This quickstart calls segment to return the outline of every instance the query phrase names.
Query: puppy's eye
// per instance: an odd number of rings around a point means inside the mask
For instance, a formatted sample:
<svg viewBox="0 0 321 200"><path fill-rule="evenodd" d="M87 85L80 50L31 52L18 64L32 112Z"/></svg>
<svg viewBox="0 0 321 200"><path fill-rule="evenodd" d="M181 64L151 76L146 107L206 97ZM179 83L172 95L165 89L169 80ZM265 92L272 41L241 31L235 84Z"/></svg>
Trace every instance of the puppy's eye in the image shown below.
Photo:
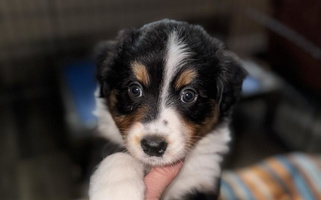
<svg viewBox="0 0 321 200"><path fill-rule="evenodd" d="M129 86L128 91L129 96L132 98L138 98L142 96L143 92L142 87L138 84L131 84L133 85Z"/></svg>
<svg viewBox="0 0 321 200"><path fill-rule="evenodd" d="M183 91L182 89L181 96L181 101L185 103L192 103L196 101L198 96L196 92L192 89L184 89Z"/></svg>

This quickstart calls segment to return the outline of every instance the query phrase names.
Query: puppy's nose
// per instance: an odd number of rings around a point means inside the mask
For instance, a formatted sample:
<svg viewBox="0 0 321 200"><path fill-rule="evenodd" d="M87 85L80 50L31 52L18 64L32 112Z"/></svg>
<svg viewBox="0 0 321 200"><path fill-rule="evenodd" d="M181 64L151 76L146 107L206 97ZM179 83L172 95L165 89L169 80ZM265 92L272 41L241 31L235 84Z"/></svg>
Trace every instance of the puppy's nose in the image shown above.
<svg viewBox="0 0 321 200"><path fill-rule="evenodd" d="M158 136L145 136L141 141L141 146L146 155L160 157L164 154L167 147L167 142L162 137Z"/></svg>

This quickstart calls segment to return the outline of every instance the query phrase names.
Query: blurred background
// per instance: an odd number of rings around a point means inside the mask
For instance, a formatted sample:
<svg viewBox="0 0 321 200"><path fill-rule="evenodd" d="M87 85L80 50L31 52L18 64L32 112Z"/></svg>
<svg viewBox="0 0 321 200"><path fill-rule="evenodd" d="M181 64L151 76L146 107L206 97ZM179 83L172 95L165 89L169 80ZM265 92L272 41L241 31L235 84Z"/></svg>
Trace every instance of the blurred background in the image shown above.
<svg viewBox="0 0 321 200"><path fill-rule="evenodd" d="M231 144L232 150L224 164L226 169L238 169L250 165L270 156L297 151L317 154L321 152L321 36L321 1L315 0L197 0L148 0L90 0L0 0L0 200L66 200L86 198L89 176L93 168L102 157L103 142L95 137L95 118L91 113L94 108L93 90L95 89L94 68L91 58L92 47L99 41L113 39L120 29L138 27L146 23L165 18L180 20L202 25L212 35L223 41L242 58L243 65L250 73L243 86L243 97L236 109L232 126L234 139Z"/></svg>

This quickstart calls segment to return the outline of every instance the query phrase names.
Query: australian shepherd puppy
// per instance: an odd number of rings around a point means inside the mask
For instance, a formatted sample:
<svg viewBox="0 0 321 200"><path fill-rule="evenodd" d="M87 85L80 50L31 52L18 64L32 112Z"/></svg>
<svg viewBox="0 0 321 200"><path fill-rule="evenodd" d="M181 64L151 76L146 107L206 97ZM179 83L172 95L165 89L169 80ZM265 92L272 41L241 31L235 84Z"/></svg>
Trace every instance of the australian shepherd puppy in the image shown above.
<svg viewBox="0 0 321 200"><path fill-rule="evenodd" d="M91 200L143 200L145 189L143 178L148 167L170 165L184 159L184 164L180 172L163 194L162 199L167 200L216 199L218 194L221 170L220 165L224 155L228 150L228 142L230 141L229 120L232 108L240 96L241 87L245 74L233 53L226 49L222 42L212 37L199 26L171 20L164 20L148 24L138 29L125 30L120 32L116 40L101 43L97 49L97 60L99 87L96 113L99 119L99 132L111 141L123 147L125 151L113 154L105 158L91 177L89 195Z"/></svg>

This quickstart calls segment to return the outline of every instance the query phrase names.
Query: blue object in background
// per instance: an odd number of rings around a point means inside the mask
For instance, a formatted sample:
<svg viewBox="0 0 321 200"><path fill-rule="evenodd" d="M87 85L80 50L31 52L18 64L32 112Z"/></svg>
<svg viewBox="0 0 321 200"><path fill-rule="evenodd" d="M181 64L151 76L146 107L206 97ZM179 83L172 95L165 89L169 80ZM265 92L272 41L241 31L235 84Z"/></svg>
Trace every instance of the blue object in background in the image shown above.
<svg viewBox="0 0 321 200"><path fill-rule="evenodd" d="M95 67L94 63L88 60L83 60L81 61L77 61L68 63L64 65L63 72L64 83L65 82L68 89L69 95L67 95L71 97L72 106L74 107L77 117L81 120L81 125L90 126L96 123L96 118L93 114L95 107L95 101L94 92L97 86L95 80Z"/></svg>
<svg viewBox="0 0 321 200"><path fill-rule="evenodd" d="M246 77L246 78L243 82L242 88L242 92L243 96L248 96L259 93L262 89L262 86L260 80L259 80L254 77L250 75Z"/></svg>

